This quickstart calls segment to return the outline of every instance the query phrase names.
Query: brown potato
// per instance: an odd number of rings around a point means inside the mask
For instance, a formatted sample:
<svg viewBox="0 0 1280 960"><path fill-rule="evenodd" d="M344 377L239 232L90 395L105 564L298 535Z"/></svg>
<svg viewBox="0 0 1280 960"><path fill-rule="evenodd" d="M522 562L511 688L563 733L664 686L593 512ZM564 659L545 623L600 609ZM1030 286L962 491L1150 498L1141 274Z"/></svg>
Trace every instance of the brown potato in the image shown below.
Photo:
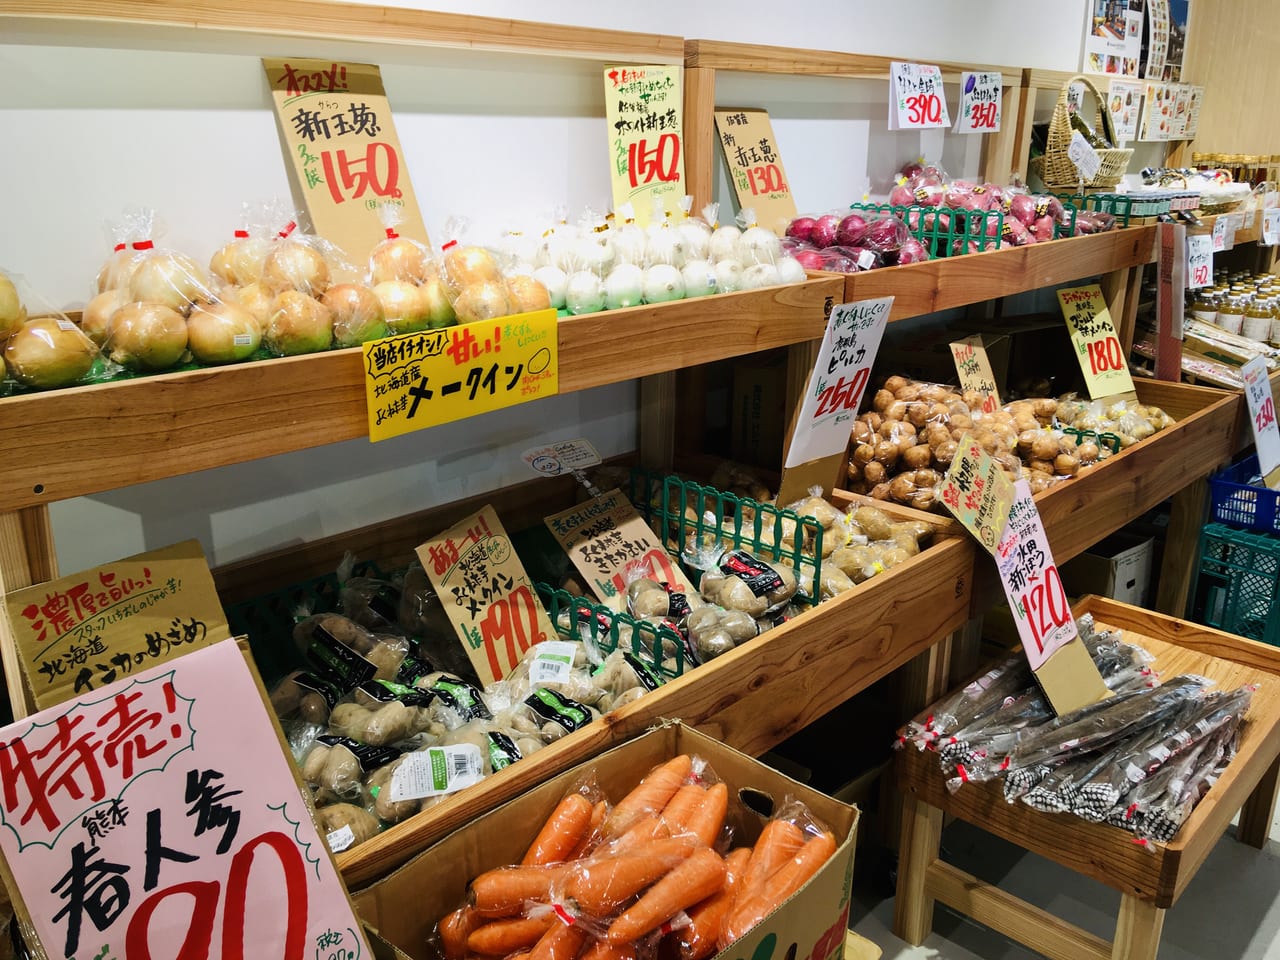
<svg viewBox="0 0 1280 960"><path fill-rule="evenodd" d="M894 393L887 389L881 389L875 393L872 403L872 408L877 411L883 412L889 408L893 403L895 399Z"/></svg>
<svg viewBox="0 0 1280 960"><path fill-rule="evenodd" d="M884 421L884 417L880 413L874 412L869 412L863 415L863 419L873 433L877 432Z"/></svg>
<svg viewBox="0 0 1280 960"><path fill-rule="evenodd" d="M349 828L354 838L349 846L355 846L366 841L378 833L380 827L377 819L362 808L349 803L337 803L317 809L314 820L318 831L325 839L344 828Z"/></svg>
<svg viewBox="0 0 1280 960"><path fill-rule="evenodd" d="M1066 453L1057 455L1054 461L1054 469L1056 473L1062 476L1072 476L1079 470L1079 462L1076 457Z"/></svg>
<svg viewBox="0 0 1280 960"><path fill-rule="evenodd" d="M902 452L901 456L904 466L909 469L917 469L928 467L933 461L932 449L928 446L913 446Z"/></svg>
<svg viewBox="0 0 1280 960"><path fill-rule="evenodd" d="M889 493L889 484L886 482L881 482L872 487L869 493L870 498L881 500L887 500L890 498Z"/></svg>
<svg viewBox="0 0 1280 960"><path fill-rule="evenodd" d="M899 446L896 442L888 440L883 440L876 444L874 459L888 468L895 466L899 456L900 450Z"/></svg>
<svg viewBox="0 0 1280 960"><path fill-rule="evenodd" d="M877 508L868 506L857 507L852 514L853 521L870 540L885 540L891 538L893 530L893 522L887 513Z"/></svg>
<svg viewBox="0 0 1280 960"><path fill-rule="evenodd" d="M851 428L851 442L861 444L867 443L873 438L874 432L862 419L855 420Z"/></svg>
<svg viewBox="0 0 1280 960"><path fill-rule="evenodd" d="M896 400L883 411L886 420L902 421L906 419L907 402L903 400Z"/></svg>
<svg viewBox="0 0 1280 960"><path fill-rule="evenodd" d="M861 443L853 451L853 461L862 466L874 461L876 449L874 443Z"/></svg>
<svg viewBox="0 0 1280 960"><path fill-rule="evenodd" d="M908 379L899 375L892 375L886 379L883 389L894 392L910 384Z"/></svg>
<svg viewBox="0 0 1280 960"><path fill-rule="evenodd" d="M391 784L395 771L403 761L403 756L373 772L365 781L365 791L374 808L374 812L380 819L389 823L397 823L407 818L420 810L422 806L421 799L402 800L393 802L391 798Z"/></svg>
<svg viewBox="0 0 1280 960"><path fill-rule="evenodd" d="M1052 461L1033 459L1026 464L1032 472L1037 472L1051 475L1055 472Z"/></svg>
<svg viewBox="0 0 1280 960"><path fill-rule="evenodd" d="M1042 431L1040 436L1033 442L1031 454L1033 459L1038 460L1052 461L1059 453L1059 444L1057 439L1050 434Z"/></svg>
<svg viewBox="0 0 1280 960"><path fill-rule="evenodd" d="M944 470L950 466L958 449L958 442L952 439L948 439L934 447L934 458L940 468Z"/></svg>
<svg viewBox="0 0 1280 960"><path fill-rule="evenodd" d="M929 468L923 468L915 471L912 478L916 485L922 488L931 488L937 486L942 481L942 475L939 471Z"/></svg>
<svg viewBox="0 0 1280 960"><path fill-rule="evenodd" d="M874 485L884 483L887 478L887 472L885 466L881 463L877 461L872 461L863 468L863 475L867 483Z"/></svg>
<svg viewBox="0 0 1280 960"><path fill-rule="evenodd" d="M890 497L898 503L909 504L918 489L915 483L906 475L900 475L893 480L890 485Z"/></svg>

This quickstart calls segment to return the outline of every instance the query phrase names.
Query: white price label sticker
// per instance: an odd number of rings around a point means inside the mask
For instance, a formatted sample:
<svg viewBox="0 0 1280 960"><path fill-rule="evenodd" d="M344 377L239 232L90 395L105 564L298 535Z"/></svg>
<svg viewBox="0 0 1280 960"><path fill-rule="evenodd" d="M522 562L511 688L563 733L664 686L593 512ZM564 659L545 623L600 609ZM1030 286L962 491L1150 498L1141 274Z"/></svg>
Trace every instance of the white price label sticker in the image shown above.
<svg viewBox="0 0 1280 960"><path fill-rule="evenodd" d="M832 310L815 365L810 378L785 462L787 469L837 454L847 446L850 426L859 409L879 347L894 298L889 297L836 305Z"/></svg>
<svg viewBox="0 0 1280 960"><path fill-rule="evenodd" d="M1209 285L1212 281L1213 259L1213 238L1207 235L1190 235L1186 238L1187 260L1187 285L1189 289L1198 289Z"/></svg>
<svg viewBox="0 0 1280 960"><path fill-rule="evenodd" d="M998 72L981 72L965 71L961 79L961 99L954 129L955 133L990 133L999 132L1001 125L1002 91L1002 74Z"/></svg>
<svg viewBox="0 0 1280 960"><path fill-rule="evenodd" d="M891 62L890 80L889 130L948 128L951 124L943 87L941 72L937 65L900 62Z"/></svg>
<svg viewBox="0 0 1280 960"><path fill-rule="evenodd" d="M1277 425L1273 395L1264 356L1256 356L1240 368L1245 385L1245 392L1261 473L1265 479L1280 467L1280 429Z"/></svg>
<svg viewBox="0 0 1280 960"><path fill-rule="evenodd" d="M1214 224L1212 235L1212 250L1214 253L1223 252L1228 249L1227 244L1227 234L1230 224L1230 220L1228 216L1219 216Z"/></svg>
<svg viewBox="0 0 1280 960"><path fill-rule="evenodd" d="M355 840L353 831L350 826L344 826L327 834L326 839L326 844L332 853L338 853L347 849L353 845Z"/></svg>
<svg viewBox="0 0 1280 960"><path fill-rule="evenodd" d="M1280 208L1273 207L1263 210L1261 243L1266 246L1275 246L1280 244Z"/></svg>
<svg viewBox="0 0 1280 960"><path fill-rule="evenodd" d="M390 789L392 802L438 796L452 793L479 782L484 775L480 749L471 743L445 747L432 747L405 755L393 774Z"/></svg>
<svg viewBox="0 0 1280 960"><path fill-rule="evenodd" d="M1080 132L1076 130L1073 134L1068 147L1068 156L1076 167L1083 181L1092 181L1097 175L1101 167L1101 159L1096 151L1088 142Z"/></svg>
<svg viewBox="0 0 1280 960"><path fill-rule="evenodd" d="M567 682L570 678L574 659L579 646L570 641L547 641L535 645L533 657L529 669L529 680L534 687L550 684Z"/></svg>
<svg viewBox="0 0 1280 960"><path fill-rule="evenodd" d="M602 461L599 454L591 443L584 438L579 438L555 443L525 450L521 458L536 472L544 476L557 476L582 470L599 465Z"/></svg>
<svg viewBox="0 0 1280 960"><path fill-rule="evenodd" d="M1036 671L1056 652L1079 635L1058 570L1051 553L1042 521L1026 480L1015 483L1015 498L1010 508L1004 534L998 542L995 557L1003 587L1031 669Z"/></svg>

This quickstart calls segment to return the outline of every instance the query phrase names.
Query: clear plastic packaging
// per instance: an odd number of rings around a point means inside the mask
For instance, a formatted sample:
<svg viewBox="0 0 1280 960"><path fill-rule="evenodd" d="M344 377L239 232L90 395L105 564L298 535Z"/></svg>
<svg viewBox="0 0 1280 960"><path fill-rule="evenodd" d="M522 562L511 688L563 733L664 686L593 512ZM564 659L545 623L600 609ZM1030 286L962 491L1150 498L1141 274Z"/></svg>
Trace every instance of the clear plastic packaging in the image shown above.
<svg viewBox="0 0 1280 960"><path fill-rule="evenodd" d="M134 269L149 248L143 242L153 240L155 214L152 210L140 209L126 212L119 218L108 222L105 226L112 248L98 274L95 283L96 294L101 294L113 290L127 290Z"/></svg>
<svg viewBox="0 0 1280 960"><path fill-rule="evenodd" d="M401 236L396 229L404 220L402 207L392 203L383 203L378 208L378 217L385 233L385 239L379 242L370 253L368 267L368 283L372 286L388 281L406 281L415 285L423 283L438 273L434 255L426 245L410 238Z"/></svg>
<svg viewBox="0 0 1280 960"><path fill-rule="evenodd" d="M29 388L52 389L70 386L89 380L99 353L98 346L72 321L29 288L20 276L0 271L0 383L7 376Z"/></svg>
<svg viewBox="0 0 1280 960"><path fill-rule="evenodd" d="M274 246L271 228L266 221L266 211L247 202L242 205L239 227L234 231L233 238L214 253L210 260L209 271L212 277L222 284L229 286L245 286L262 280L266 260Z"/></svg>

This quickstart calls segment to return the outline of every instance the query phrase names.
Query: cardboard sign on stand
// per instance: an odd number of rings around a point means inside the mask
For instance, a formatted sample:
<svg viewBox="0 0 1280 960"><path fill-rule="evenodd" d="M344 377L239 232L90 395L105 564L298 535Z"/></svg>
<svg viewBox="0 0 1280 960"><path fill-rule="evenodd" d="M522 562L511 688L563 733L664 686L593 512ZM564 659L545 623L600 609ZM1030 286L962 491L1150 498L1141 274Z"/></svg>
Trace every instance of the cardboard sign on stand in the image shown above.
<svg viewBox="0 0 1280 960"><path fill-rule="evenodd" d="M1280 428L1277 424L1274 401L1265 358L1259 355L1253 358L1241 367L1241 375L1244 381L1246 398L1257 455L1264 483L1271 489L1280 489Z"/></svg>
<svg viewBox="0 0 1280 960"><path fill-rule="evenodd" d="M282 145L288 157L294 193L302 198L316 233L339 246L354 263L388 236L377 207L388 202L400 208L401 219L394 229L399 235L430 245L377 65L296 58L266 58L262 60L277 115Z"/></svg>
<svg viewBox="0 0 1280 960"><path fill-rule="evenodd" d="M979 334L959 341L949 344L956 370L962 389L975 391L983 396L982 412L992 414L1001 405L994 375L983 338Z"/></svg>
<svg viewBox="0 0 1280 960"><path fill-rule="evenodd" d="M678 211L680 198L685 194L682 121L683 109L681 67L668 65L626 66L604 67L603 77L608 139L608 162L614 210L627 203L632 204L636 222L643 227L649 223L655 197L662 197L664 213L672 216Z"/></svg>
<svg viewBox="0 0 1280 960"><path fill-rule="evenodd" d="M740 208L754 208L757 224L782 234L786 226L797 214L796 204L790 190L767 111L760 109L741 109L737 110L716 110L714 114L718 137Z"/></svg>
<svg viewBox="0 0 1280 960"><path fill-rule="evenodd" d="M1091 284L1083 287L1059 289L1057 294L1062 312L1065 318L1090 397L1098 399L1134 394L1134 387L1125 354L1114 327L1106 302L1099 285Z"/></svg>
<svg viewBox="0 0 1280 960"><path fill-rule="evenodd" d="M894 299L890 297L834 305L804 396L793 421L777 501L780 506L793 503L807 496L811 487L832 490L842 475L852 422L860 407Z"/></svg>

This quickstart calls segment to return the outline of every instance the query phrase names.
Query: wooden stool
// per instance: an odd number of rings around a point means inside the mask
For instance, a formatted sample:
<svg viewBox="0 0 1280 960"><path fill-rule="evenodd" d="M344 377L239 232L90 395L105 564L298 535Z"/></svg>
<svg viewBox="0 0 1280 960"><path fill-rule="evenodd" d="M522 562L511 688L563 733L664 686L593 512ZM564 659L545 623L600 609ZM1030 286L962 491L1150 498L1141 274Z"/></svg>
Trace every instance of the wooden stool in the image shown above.
<svg viewBox="0 0 1280 960"><path fill-rule="evenodd" d="M1225 690L1252 683L1258 685L1243 727L1239 753L1170 843L1139 846L1129 832L1104 824L1093 824L1069 814L1043 814L1022 803L1005 802L1002 781L966 784L954 794L947 792L936 754L908 747L898 754L895 773L905 801L893 932L915 946L930 934L936 900L1055 960L1155 960L1165 913L1176 901L1239 810L1238 839L1260 848L1266 844L1274 810L1280 759L1280 650L1173 618L1093 596L1077 604L1076 616L1092 611L1099 626L1123 629L1127 638L1156 656L1155 668L1167 679L1182 673L1203 673ZM944 815L951 815L1122 892L1114 941L1108 942L938 859Z"/></svg>

